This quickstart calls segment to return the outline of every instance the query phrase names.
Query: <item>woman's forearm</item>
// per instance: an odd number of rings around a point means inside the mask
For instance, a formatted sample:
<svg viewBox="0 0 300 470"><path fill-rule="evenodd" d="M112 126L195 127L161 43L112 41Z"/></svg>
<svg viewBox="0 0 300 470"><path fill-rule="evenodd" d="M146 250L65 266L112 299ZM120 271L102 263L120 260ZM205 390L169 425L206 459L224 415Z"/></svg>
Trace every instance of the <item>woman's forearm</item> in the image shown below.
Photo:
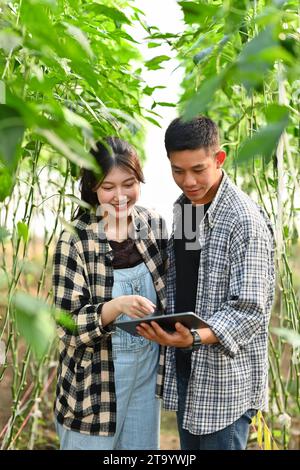
<svg viewBox="0 0 300 470"><path fill-rule="evenodd" d="M102 309L101 314L101 318L102 326L104 327L110 323L114 322L116 319L121 313L121 297L116 298L104 303Z"/></svg>

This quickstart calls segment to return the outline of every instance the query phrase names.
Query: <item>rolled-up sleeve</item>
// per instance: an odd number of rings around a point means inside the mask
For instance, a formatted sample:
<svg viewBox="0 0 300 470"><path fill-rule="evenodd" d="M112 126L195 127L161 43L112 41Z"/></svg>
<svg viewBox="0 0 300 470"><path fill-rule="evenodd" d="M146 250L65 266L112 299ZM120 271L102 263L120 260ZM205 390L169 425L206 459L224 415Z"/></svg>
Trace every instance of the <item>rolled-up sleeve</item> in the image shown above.
<svg viewBox="0 0 300 470"><path fill-rule="evenodd" d="M246 346L253 338L264 322L267 328L270 312L269 304L268 300L270 297L272 287L273 267L273 245L272 240L267 237L251 236L237 242L233 247L231 255L229 285L229 294L226 302L206 321L219 340L224 349L224 353L232 357L236 355L240 347Z"/></svg>
<svg viewBox="0 0 300 470"><path fill-rule="evenodd" d="M92 303L83 261L76 248L73 239L64 231L57 244L53 261L53 286L54 302L57 307L70 313L75 321L76 328L75 337L76 347L85 346L91 346L100 341L103 336L108 334L110 330L102 328L101 317L101 307L103 303L94 304Z"/></svg>

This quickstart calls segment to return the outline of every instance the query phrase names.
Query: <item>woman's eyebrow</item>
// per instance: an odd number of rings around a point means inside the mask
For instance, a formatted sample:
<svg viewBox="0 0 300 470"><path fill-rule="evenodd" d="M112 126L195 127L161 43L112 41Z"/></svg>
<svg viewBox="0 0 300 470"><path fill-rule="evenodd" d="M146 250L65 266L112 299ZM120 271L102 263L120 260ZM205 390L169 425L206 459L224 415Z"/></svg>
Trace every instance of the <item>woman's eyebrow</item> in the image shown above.
<svg viewBox="0 0 300 470"><path fill-rule="evenodd" d="M125 183L132 180L135 180L135 177L133 176L131 177L130 177L126 179L123 181L121 182L124 183ZM116 183L109 181L105 181L101 184L112 184L112 185Z"/></svg>
<svg viewBox="0 0 300 470"><path fill-rule="evenodd" d="M123 183L133 180L135 180L135 177L133 176L131 177L130 177L123 181Z"/></svg>

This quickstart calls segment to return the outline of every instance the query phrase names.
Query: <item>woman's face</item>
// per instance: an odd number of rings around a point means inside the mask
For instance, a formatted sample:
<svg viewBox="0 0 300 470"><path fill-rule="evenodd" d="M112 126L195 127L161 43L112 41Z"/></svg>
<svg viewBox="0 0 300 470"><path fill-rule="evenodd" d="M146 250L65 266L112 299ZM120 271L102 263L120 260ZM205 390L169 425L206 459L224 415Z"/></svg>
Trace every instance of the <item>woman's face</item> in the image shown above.
<svg viewBox="0 0 300 470"><path fill-rule="evenodd" d="M124 217L129 215L140 194L140 184L134 174L121 167L114 167L106 176L97 190L97 197L102 209L103 210L116 217Z"/></svg>

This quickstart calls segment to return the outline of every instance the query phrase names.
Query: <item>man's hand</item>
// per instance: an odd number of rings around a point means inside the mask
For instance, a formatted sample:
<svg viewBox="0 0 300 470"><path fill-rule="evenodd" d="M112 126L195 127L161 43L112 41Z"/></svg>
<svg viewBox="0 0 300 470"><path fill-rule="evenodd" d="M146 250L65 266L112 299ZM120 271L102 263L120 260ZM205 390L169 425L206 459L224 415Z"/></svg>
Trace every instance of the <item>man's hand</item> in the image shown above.
<svg viewBox="0 0 300 470"><path fill-rule="evenodd" d="M173 346L179 348L190 347L193 343L193 337L189 329L184 326L178 322L175 323L176 332L172 333L169 333L164 330L154 321L152 321L150 326L149 324L141 323L137 328L138 333L142 336L149 340L153 341L161 345L166 346Z"/></svg>

